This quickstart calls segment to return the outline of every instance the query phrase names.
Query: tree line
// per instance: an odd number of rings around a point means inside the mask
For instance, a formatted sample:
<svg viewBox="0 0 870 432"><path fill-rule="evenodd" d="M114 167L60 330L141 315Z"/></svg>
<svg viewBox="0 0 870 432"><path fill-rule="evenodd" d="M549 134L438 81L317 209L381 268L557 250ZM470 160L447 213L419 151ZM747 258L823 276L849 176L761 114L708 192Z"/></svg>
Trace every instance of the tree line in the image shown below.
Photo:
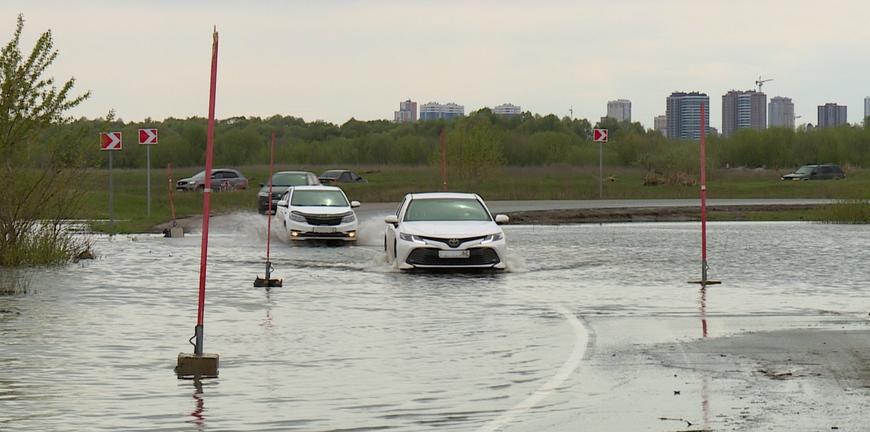
<svg viewBox="0 0 870 432"><path fill-rule="evenodd" d="M487 108L460 119L397 124L383 120L365 121L351 119L341 125L320 121L307 122L293 116L235 117L218 121L216 126L215 163L222 166L256 165L268 163L270 136L276 135L276 161L282 164L317 165L376 165L381 164L424 165L438 161L440 133L444 129L451 166L461 171L494 166L597 165L599 146L590 139L593 126L610 129L610 142L605 145L605 162L609 165L636 167L657 171L696 171L698 143L669 140L657 131L646 129L639 123L619 122L608 117L593 125L588 120L527 113L510 117L495 115ZM836 163L852 166L870 166L870 127L844 126L835 128L813 130L776 128L761 130L741 130L730 137L711 136L707 139L710 166L788 168L807 163ZM159 143L152 151L152 166L203 166L207 119L199 117L183 119L169 118L159 121L126 122L108 117L97 119L80 119L49 129L43 138L48 142L64 139L65 145L76 146L93 167L105 167L108 159L98 149L98 133L108 131L123 131L125 149L113 155L113 165L122 168L140 168L145 166L145 149L137 144L138 128L159 128Z"/></svg>

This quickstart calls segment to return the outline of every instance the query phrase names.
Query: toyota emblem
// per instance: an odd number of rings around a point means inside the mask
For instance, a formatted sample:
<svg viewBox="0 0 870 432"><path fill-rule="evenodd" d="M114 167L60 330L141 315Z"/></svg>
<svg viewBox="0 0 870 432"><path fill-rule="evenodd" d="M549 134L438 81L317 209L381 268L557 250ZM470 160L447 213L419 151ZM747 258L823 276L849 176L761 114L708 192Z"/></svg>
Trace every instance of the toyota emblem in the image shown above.
<svg viewBox="0 0 870 432"><path fill-rule="evenodd" d="M455 248L459 246L461 243L462 242L458 239L454 239L449 239L447 243L451 248Z"/></svg>

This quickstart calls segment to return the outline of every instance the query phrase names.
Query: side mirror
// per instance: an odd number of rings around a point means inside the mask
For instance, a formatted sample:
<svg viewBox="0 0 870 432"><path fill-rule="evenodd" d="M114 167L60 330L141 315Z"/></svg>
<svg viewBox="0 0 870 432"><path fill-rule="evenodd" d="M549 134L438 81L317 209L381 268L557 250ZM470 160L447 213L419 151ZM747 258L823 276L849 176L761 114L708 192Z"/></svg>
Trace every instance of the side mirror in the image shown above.
<svg viewBox="0 0 870 432"><path fill-rule="evenodd" d="M398 217L394 215L390 215L385 218L385 223L390 224L394 226L397 226L398 224Z"/></svg>
<svg viewBox="0 0 870 432"><path fill-rule="evenodd" d="M500 225L509 223L509 218L507 215L499 214L495 216L495 222Z"/></svg>
<svg viewBox="0 0 870 432"><path fill-rule="evenodd" d="M259 183L259 184L261 188L267 186L265 184L261 183Z"/></svg>
<svg viewBox="0 0 870 432"><path fill-rule="evenodd" d="M359 201L351 201L350 205L352 209L353 208L357 208L361 205Z"/></svg>
<svg viewBox="0 0 870 432"><path fill-rule="evenodd" d="M281 200L276 203L276 205L279 207L287 207L288 204L286 200Z"/></svg>

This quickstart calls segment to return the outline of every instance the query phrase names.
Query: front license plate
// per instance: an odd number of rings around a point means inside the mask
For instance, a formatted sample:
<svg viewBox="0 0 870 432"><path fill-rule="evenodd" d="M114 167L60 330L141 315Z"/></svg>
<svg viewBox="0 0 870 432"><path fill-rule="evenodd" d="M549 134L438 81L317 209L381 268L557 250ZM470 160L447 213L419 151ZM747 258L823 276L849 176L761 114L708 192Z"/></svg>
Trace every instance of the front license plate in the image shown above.
<svg viewBox="0 0 870 432"><path fill-rule="evenodd" d="M334 233L336 228L332 227L316 226L314 227L313 228L313 232L318 233Z"/></svg>
<svg viewBox="0 0 870 432"><path fill-rule="evenodd" d="M470 258L470 250L449 251L451 250L439 250L438 253L439 258Z"/></svg>

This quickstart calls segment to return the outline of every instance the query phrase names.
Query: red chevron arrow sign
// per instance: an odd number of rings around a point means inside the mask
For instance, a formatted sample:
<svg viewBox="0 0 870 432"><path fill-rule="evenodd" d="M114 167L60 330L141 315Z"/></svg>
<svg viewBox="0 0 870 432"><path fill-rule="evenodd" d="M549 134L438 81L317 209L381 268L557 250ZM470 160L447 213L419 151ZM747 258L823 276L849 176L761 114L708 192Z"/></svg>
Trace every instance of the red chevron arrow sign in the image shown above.
<svg viewBox="0 0 870 432"><path fill-rule="evenodd" d="M144 145L153 145L158 143L158 130L155 128L148 129L139 129L139 144Z"/></svg>
<svg viewBox="0 0 870 432"><path fill-rule="evenodd" d="M101 151L118 151L122 150L122 132L107 132L100 134L101 142Z"/></svg>
<svg viewBox="0 0 870 432"><path fill-rule="evenodd" d="M596 142L601 142L605 143L608 142L608 129L597 129L597 128L593 130L593 141Z"/></svg>

